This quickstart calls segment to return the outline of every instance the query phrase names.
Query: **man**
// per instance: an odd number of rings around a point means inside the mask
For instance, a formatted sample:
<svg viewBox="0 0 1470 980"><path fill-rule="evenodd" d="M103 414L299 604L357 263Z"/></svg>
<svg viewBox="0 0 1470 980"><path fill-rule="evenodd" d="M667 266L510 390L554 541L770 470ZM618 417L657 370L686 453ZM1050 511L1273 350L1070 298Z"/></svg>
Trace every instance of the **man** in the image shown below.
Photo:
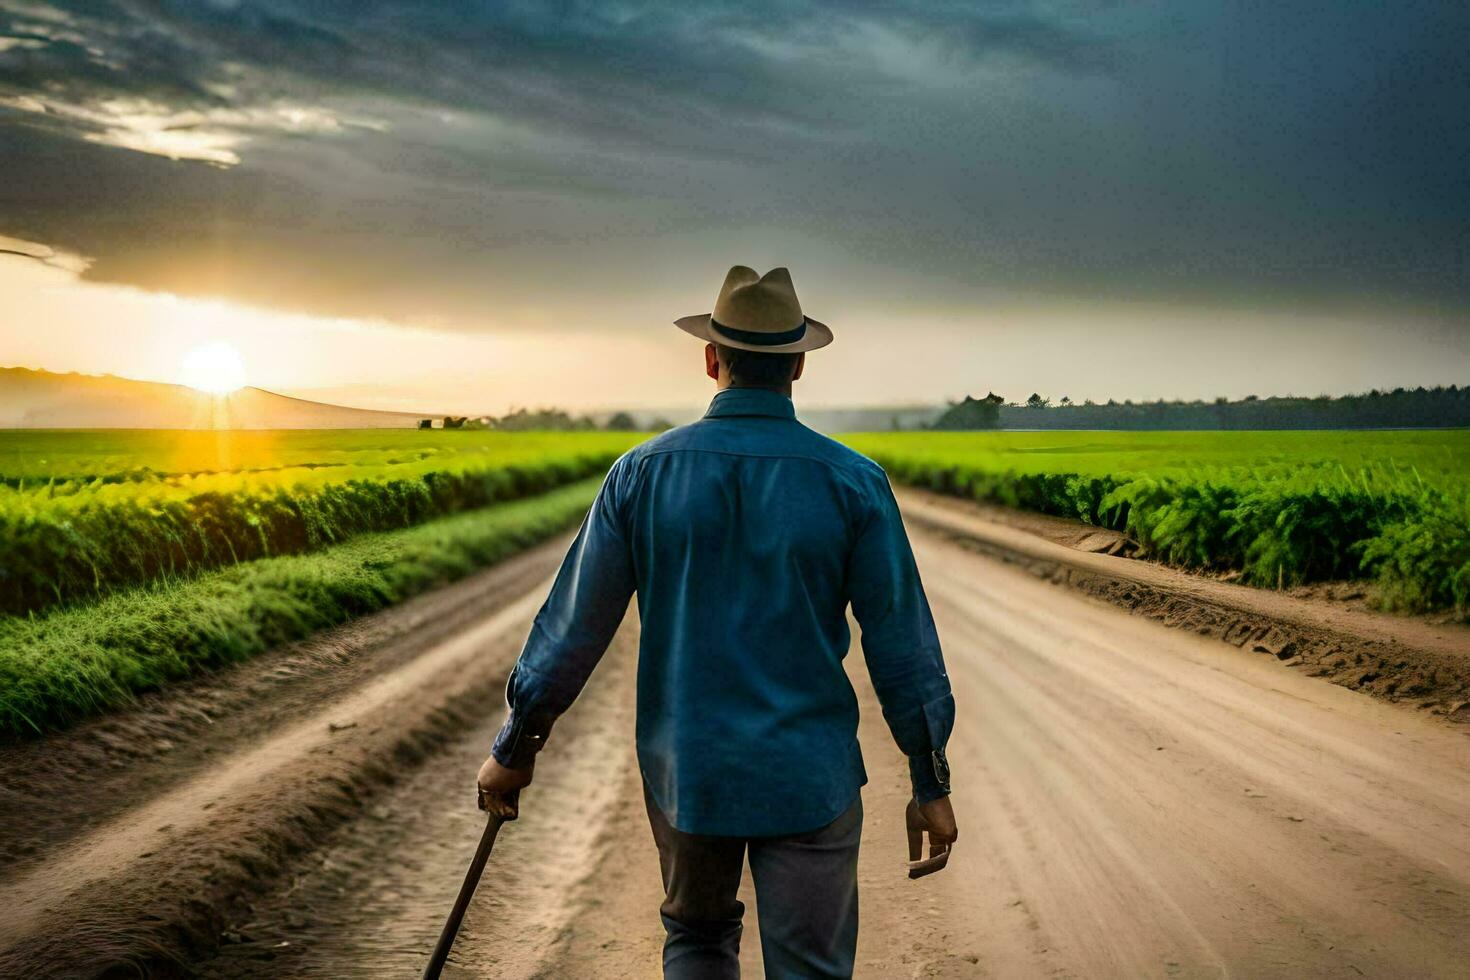
<svg viewBox="0 0 1470 980"><path fill-rule="evenodd" d="M944 753L955 710L933 621L891 489L877 464L796 422L790 391L804 371L805 353L832 342L830 328L803 315L786 268L762 275L738 265L727 276L712 314L676 320L680 328L707 341L704 367L719 389L704 418L634 448L613 465L557 577L506 688L511 713L478 777L483 792L504 794L531 783L533 762L555 719L571 705L612 638L635 591L642 623L636 745L665 887L665 978L736 978L743 905L735 898L747 852L756 891L765 969L770 978L851 977L857 932L857 856L866 776L857 740L858 704L841 662L849 647L848 604L861 627L864 655L886 721L908 761L914 796L908 811L911 860L929 832L931 859L911 863L911 877L942 867L957 836Z"/></svg>

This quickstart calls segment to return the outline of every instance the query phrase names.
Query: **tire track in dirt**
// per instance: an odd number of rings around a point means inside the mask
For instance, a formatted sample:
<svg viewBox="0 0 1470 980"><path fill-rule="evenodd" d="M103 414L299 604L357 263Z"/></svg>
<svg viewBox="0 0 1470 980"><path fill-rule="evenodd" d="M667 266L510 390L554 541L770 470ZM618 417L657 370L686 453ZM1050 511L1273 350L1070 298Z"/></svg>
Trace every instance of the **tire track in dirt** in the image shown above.
<svg viewBox="0 0 1470 980"><path fill-rule="evenodd" d="M1470 949L1470 774L1470 742L1448 726L1302 676L1214 641L1159 626L924 537L915 540L954 680L961 718L951 756L962 823L978 831L948 889L971 893L974 881L1003 879L1032 917L1056 971L1072 976L1230 976L1459 975Z"/></svg>
<svg viewBox="0 0 1470 980"><path fill-rule="evenodd" d="M286 725L310 715L373 678L399 668L526 593L554 573L571 537L566 533L460 581L243 662L138 698L135 704L38 739L0 740L0 806L5 813L26 814L25 819L0 819L0 880L23 872L30 863L135 806L214 767L231 751L263 741Z"/></svg>
<svg viewBox="0 0 1470 980"><path fill-rule="evenodd" d="M444 746L446 739L483 720L486 707L502 705L504 680L550 581L544 580L399 666L385 671L262 738L250 740L216 756L211 767L149 797L146 785L133 788L144 800L50 855L0 879L0 976L65 977L170 972L171 964L194 959L217 946L218 926L233 908L278 878L295 857L332 828L361 813L363 802Z"/></svg>
<svg viewBox="0 0 1470 980"><path fill-rule="evenodd" d="M217 816L210 812L219 802L228 805L268 790L270 783L305 756L316 754L332 755L340 733L373 722L374 716L401 698L433 687L435 679L459 672L490 643L505 636L532 616L541 599L535 593L526 595L468 631L399 670L379 678L329 709L332 720L311 717L288 727L198 779L155 799L113 826L68 848L62 855L31 872L0 884L0 906L6 909L0 941L7 946L41 924L47 902L92 890L125 872L128 867L168 849L174 840L213 823Z"/></svg>
<svg viewBox="0 0 1470 980"><path fill-rule="evenodd" d="M503 704L488 705L483 722L468 729L372 805L364 818L345 826L302 857L295 874L253 904L245 917L227 927L219 955L197 967L198 976L222 980L270 975L315 978L416 976L422 969L452 903L485 820L474 805L474 777L504 716ZM602 834L630 772L637 627L624 626L575 707L560 721L538 764L538 779L523 795L523 818L504 826L444 976L535 976L575 912L574 891L607 846Z"/></svg>

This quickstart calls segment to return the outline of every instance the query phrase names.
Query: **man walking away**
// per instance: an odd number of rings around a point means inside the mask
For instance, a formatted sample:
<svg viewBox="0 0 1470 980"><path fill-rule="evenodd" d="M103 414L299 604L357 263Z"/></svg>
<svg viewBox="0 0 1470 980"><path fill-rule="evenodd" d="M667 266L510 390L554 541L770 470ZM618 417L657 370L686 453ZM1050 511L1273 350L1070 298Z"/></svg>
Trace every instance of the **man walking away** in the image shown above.
<svg viewBox="0 0 1470 980"><path fill-rule="evenodd" d="M753 876L766 972L772 978L850 977L858 924L856 869L866 775L857 739L858 703L842 663L849 646L848 605L861 627L863 653L887 723L908 760L913 792L909 824L929 833L932 858L946 855L956 838L944 749L954 722L954 704L932 618L891 488L877 464L796 422L790 389L804 371L805 353L831 343L831 329L803 315L786 268L761 275L737 265L726 276L712 314L679 319L678 327L707 341L704 367L719 389L704 417L633 448L613 465L553 585L506 687L510 714L478 776L483 791L500 794L525 786L554 721L576 698L612 638L635 591L642 623L638 678L637 750L664 883L665 978L735 978L744 908L735 898L747 855Z"/></svg>

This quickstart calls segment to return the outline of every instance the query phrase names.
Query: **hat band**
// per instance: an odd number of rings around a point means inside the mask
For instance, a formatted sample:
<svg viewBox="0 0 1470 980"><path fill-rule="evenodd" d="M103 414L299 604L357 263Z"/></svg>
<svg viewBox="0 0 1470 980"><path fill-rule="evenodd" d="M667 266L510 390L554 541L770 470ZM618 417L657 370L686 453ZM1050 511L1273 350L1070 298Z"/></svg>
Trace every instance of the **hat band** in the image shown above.
<svg viewBox="0 0 1470 980"><path fill-rule="evenodd" d="M722 324L711 317L710 322L721 334L739 342L764 346L778 346L797 342L803 338L807 328L805 317L794 329L778 332L756 332L737 329Z"/></svg>

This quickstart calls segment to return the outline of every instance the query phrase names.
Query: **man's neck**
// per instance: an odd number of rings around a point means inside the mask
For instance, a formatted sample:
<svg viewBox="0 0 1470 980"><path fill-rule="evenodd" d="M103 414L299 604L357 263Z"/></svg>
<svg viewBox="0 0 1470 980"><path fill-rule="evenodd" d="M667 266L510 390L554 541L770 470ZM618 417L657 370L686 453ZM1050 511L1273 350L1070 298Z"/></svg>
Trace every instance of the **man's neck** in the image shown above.
<svg viewBox="0 0 1470 980"><path fill-rule="evenodd" d="M793 399L793 383L788 381L785 385L779 386L736 385L726 381L720 381L717 386L717 391L732 390L746 390L767 391L782 395L789 399Z"/></svg>

